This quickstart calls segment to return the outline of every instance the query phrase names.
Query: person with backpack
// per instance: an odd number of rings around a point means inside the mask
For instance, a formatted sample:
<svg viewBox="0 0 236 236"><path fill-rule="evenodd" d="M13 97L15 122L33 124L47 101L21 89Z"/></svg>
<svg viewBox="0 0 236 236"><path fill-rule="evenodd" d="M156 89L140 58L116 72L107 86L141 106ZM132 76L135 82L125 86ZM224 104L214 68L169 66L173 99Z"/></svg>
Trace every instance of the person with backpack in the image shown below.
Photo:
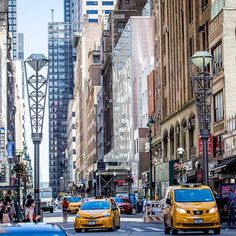
<svg viewBox="0 0 236 236"><path fill-rule="evenodd" d="M232 188L230 188L229 193L228 209L228 217L227 226L230 226L232 222L233 227L234 225L235 227L235 214L236 198L234 192Z"/></svg>
<svg viewBox="0 0 236 236"><path fill-rule="evenodd" d="M69 201L68 201L66 197L63 199L62 205L63 217L63 222L67 222L68 214Z"/></svg>

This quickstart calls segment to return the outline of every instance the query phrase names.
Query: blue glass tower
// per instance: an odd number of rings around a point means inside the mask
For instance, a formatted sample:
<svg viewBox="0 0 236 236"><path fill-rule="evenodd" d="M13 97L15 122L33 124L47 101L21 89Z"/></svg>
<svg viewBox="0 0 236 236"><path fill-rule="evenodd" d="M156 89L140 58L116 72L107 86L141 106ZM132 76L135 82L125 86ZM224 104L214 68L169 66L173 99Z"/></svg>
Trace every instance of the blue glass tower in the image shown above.
<svg viewBox="0 0 236 236"><path fill-rule="evenodd" d="M71 30L69 14L67 14L67 10L71 11L66 8L65 13L65 22L50 22L48 26L48 47L49 69L49 142L49 173L50 185L52 188L54 197L58 196L60 192L66 192L66 188L65 184L67 163L66 157L67 139L67 134L66 130L67 124L68 101L73 98L74 77L73 74L73 64L74 60L71 39ZM66 3L71 1L65 1L65 7L67 7Z"/></svg>
<svg viewBox="0 0 236 236"><path fill-rule="evenodd" d="M17 0L8 0L8 26L9 34L12 40L12 58L13 60L17 59Z"/></svg>

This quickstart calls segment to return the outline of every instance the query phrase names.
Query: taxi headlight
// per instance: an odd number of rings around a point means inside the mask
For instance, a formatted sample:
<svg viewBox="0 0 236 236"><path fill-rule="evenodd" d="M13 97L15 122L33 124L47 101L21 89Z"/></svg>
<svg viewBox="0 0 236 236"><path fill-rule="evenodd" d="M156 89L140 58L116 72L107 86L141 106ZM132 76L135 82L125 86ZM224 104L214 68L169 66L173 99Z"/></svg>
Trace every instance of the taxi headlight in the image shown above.
<svg viewBox="0 0 236 236"><path fill-rule="evenodd" d="M79 213L77 213L75 218L80 218L81 217Z"/></svg>
<svg viewBox="0 0 236 236"><path fill-rule="evenodd" d="M210 209L209 212L211 214L217 212L217 207L214 207Z"/></svg>
<svg viewBox="0 0 236 236"><path fill-rule="evenodd" d="M185 209L177 207L176 210L178 212L182 214L188 213L187 212Z"/></svg>
<svg viewBox="0 0 236 236"><path fill-rule="evenodd" d="M108 213L103 214L103 217L110 217L110 213L106 212Z"/></svg>

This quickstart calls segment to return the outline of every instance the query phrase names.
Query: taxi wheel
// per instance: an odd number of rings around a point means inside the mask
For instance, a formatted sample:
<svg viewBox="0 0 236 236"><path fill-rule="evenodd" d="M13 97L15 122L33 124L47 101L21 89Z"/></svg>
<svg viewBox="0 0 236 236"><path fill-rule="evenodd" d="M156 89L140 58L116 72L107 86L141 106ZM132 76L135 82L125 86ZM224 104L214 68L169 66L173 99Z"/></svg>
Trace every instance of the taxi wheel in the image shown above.
<svg viewBox="0 0 236 236"><path fill-rule="evenodd" d="M216 229L214 229L214 234L220 234L220 228Z"/></svg>
<svg viewBox="0 0 236 236"><path fill-rule="evenodd" d="M75 229L76 233L82 232L82 229Z"/></svg>

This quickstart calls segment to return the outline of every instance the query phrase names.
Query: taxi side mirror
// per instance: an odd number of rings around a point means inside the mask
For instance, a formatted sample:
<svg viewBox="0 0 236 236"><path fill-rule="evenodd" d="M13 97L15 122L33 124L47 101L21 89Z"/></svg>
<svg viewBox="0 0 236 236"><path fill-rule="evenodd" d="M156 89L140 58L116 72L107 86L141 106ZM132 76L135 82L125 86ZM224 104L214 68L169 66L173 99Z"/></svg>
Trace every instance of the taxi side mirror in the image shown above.
<svg viewBox="0 0 236 236"><path fill-rule="evenodd" d="M172 199L167 198L166 200L166 204L171 205L172 205L171 200Z"/></svg>

